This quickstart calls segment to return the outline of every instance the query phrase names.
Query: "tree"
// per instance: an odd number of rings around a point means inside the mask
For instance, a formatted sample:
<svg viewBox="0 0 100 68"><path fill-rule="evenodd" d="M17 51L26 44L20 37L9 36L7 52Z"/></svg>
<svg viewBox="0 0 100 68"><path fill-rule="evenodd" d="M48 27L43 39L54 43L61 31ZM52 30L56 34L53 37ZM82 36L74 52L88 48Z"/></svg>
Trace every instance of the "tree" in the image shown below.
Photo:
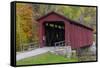
<svg viewBox="0 0 100 68"><path fill-rule="evenodd" d="M23 44L33 42L34 37L33 39L34 36L35 38L36 40L39 40L37 39L36 38L38 38L38 36L36 36L37 34L34 32L38 32L35 30L37 30L37 26L35 27L36 23L36 21L34 21L33 16L32 5L31 4L27 4L17 3L16 6L16 16L17 14L16 21L16 34L17 32L16 40L17 38L16 43L16 48L18 51L23 49ZM35 33L36 34L33 35L32 31L33 32ZM34 29L33 26L34 25L35 28Z"/></svg>

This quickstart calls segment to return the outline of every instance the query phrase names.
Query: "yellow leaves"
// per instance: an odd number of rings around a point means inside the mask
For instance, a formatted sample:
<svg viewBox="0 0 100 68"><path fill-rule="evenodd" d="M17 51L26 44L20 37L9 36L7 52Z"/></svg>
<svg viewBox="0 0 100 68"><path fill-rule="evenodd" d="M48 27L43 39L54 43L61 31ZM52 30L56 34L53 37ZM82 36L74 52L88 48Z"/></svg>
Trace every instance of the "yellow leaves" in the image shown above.
<svg viewBox="0 0 100 68"><path fill-rule="evenodd" d="M32 5L30 4L21 3L17 3L16 6L16 13L19 15L32 17L32 12L33 14L32 9Z"/></svg>
<svg viewBox="0 0 100 68"><path fill-rule="evenodd" d="M32 4L18 3L16 5L16 12L17 18L16 16L17 20L16 21L17 25L17 29L16 30L18 35L19 35L21 36L17 37L18 41L16 42L21 41L21 43L22 43L33 42L29 40L35 39L33 40L37 40L39 36L36 35L38 35L37 26L37 22L35 21L33 15L34 17L33 13L34 15L33 11ZM22 39L19 39L20 38ZM18 45L18 44L17 43L17 45Z"/></svg>

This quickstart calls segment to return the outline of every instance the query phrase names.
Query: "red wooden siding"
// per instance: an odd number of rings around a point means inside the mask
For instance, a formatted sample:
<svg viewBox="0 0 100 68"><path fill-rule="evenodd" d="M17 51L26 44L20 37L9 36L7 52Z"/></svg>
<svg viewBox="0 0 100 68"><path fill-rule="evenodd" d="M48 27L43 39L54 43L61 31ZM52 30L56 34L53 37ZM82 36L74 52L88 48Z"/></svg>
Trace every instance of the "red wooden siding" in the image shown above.
<svg viewBox="0 0 100 68"><path fill-rule="evenodd" d="M91 45L93 41L93 37L92 39L93 35L92 37L93 34L91 30L87 30L89 29L73 24L70 24L70 40L72 48L78 48Z"/></svg>
<svg viewBox="0 0 100 68"><path fill-rule="evenodd" d="M63 21L65 26L65 41L66 43L70 42L70 44L73 49L87 46L91 45L93 43L93 39L92 36L93 38L93 33L91 28L88 27L83 25L70 20L61 15L58 14L54 12L52 12L44 16L37 20L39 23L39 31L40 43L40 47L43 47L44 45L43 37L45 34L44 33L45 31L43 30L45 30L43 26L43 23L46 21Z"/></svg>

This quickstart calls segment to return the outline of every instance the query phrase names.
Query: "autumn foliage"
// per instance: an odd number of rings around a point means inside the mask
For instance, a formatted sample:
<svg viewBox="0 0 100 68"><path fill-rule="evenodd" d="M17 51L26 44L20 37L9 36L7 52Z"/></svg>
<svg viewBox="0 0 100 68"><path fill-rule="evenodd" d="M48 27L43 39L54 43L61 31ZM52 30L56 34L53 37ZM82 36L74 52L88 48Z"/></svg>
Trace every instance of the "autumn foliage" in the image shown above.
<svg viewBox="0 0 100 68"><path fill-rule="evenodd" d="M33 42L38 40L38 31L37 26L38 28L37 23L34 19L33 15L32 6L31 4L25 4L19 3L17 4L16 5L16 16L17 14L16 21L17 25L16 26L16 34L17 32L16 39L16 43L17 41L16 46L16 48L18 51L21 50L21 45L24 45L22 44Z"/></svg>
<svg viewBox="0 0 100 68"><path fill-rule="evenodd" d="M26 43L30 43L35 42L33 41L39 42L38 39L39 41L38 28L38 22L35 20L44 15L45 15L50 12L53 11L58 13L64 15L64 16L76 21L80 22L80 23L93 28L94 29L94 33L96 33L96 8L94 7L88 7L72 6L68 6L56 5L52 5L36 4L21 3L17 3L16 6L16 47L17 51L21 51L22 45Z"/></svg>

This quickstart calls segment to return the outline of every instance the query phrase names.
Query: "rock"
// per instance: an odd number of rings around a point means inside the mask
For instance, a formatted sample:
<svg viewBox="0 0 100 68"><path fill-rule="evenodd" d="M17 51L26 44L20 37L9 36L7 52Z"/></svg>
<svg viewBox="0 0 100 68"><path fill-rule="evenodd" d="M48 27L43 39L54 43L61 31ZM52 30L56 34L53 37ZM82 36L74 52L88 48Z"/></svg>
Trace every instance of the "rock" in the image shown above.
<svg viewBox="0 0 100 68"><path fill-rule="evenodd" d="M96 43L94 41L93 43L89 48L90 53L91 51L91 54L96 55Z"/></svg>
<svg viewBox="0 0 100 68"><path fill-rule="evenodd" d="M67 58L71 58L72 54L72 51L71 46L66 46L65 53L66 51L66 56Z"/></svg>

